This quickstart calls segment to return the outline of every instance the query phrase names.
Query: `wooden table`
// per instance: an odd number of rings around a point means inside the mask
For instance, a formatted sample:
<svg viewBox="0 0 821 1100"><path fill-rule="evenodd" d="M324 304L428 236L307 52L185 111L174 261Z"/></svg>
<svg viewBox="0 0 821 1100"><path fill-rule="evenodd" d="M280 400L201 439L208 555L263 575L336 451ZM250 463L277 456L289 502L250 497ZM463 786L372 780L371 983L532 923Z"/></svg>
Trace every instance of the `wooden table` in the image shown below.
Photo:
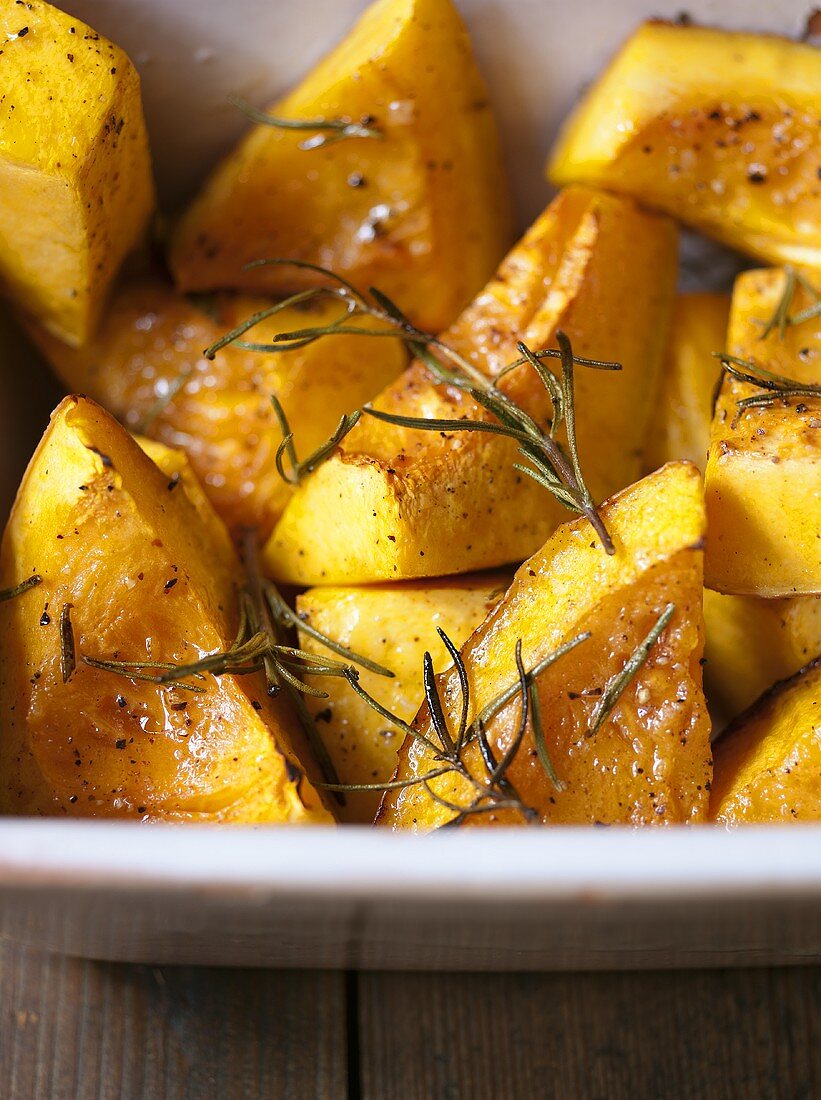
<svg viewBox="0 0 821 1100"><path fill-rule="evenodd" d="M514 1100L544 1097L607 1100L679 1097L736 1100L821 1098L821 969L717 971L618 974L490 975L357 974L155 968L93 963L34 953L0 943L0 1097L4 1100L239 1100L243 1098L349 1100Z"/></svg>

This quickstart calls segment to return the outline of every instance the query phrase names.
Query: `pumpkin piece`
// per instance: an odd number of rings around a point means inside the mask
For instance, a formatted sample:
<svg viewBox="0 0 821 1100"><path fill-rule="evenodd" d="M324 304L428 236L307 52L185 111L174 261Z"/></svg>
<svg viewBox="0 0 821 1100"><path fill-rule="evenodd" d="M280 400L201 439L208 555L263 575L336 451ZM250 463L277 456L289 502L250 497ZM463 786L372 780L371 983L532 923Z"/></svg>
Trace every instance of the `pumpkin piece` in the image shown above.
<svg viewBox="0 0 821 1100"><path fill-rule="evenodd" d="M612 557L602 551L586 518L562 525L539 552L521 566L508 593L460 650L470 689L470 721L516 679L515 648L520 641L526 671L583 631L591 635L539 675L535 682L547 752L560 784L553 783L538 755L530 718L523 740L505 774L525 806L534 810L541 823L658 825L705 821L711 772L710 727L701 686L702 621L701 598L704 519L699 472L689 463L672 463L616 496L601 509L617 550ZM377 823L393 828L425 832L457 818L450 806L469 807L478 791L455 771L428 781L439 802L419 783L386 793ZM676 609L647 657L595 734L590 734L591 717L605 687L654 628L671 602ZM501 761L516 739L521 719L521 697L517 694L484 727L495 762ZM409 736L400 750L397 781L417 779L440 767L430 747ZM438 693L452 733L456 729L462 700L455 668L437 676ZM473 778L487 785L488 771L475 739L464 749L463 760ZM521 824L519 811L506 809L466 816L469 824ZM416 730L437 743L427 701L414 720Z"/></svg>
<svg viewBox="0 0 821 1100"><path fill-rule="evenodd" d="M566 122L548 162L548 177L557 187L581 182L633 196L738 249L764 261L821 267L821 189L818 178L819 113L817 92L821 86L821 52L813 46L773 35L743 33L654 21L644 24L630 37Z"/></svg>
<svg viewBox="0 0 821 1100"><path fill-rule="evenodd" d="M123 51L75 18L39 0L19 4L6 0L0 5L0 82L5 92L0 103L0 288L23 310L58 337L76 346L86 341L94 331L110 285L125 256L140 243L154 207L154 188L137 71Z"/></svg>
<svg viewBox="0 0 821 1100"><path fill-rule="evenodd" d="M646 467L649 472L670 461L683 459L691 461L704 470L709 443L713 396L722 369L713 354L725 350L730 300L726 295L711 293L681 294L676 301L668 346L661 374L661 386L657 407L652 418L646 456Z"/></svg>
<svg viewBox="0 0 821 1100"><path fill-rule="evenodd" d="M519 356L517 340L534 350L555 347L558 328L568 334L577 355L620 361L621 372L576 369L576 421L581 462L594 499L600 500L638 477L658 379L676 273L676 231L670 220L644 211L631 201L583 188L572 188L559 195L511 252L492 281L442 338L491 378ZM268 570L277 578L297 584L347 584L467 572L524 560L568 514L546 491L513 467L520 458L515 441L478 432L439 432L400 427L365 416L333 456L299 486L264 551ZM450 387L433 385L428 369L417 361L372 403L378 410L430 419L489 418L472 399ZM552 412L544 387L529 365L506 374L499 387L545 427Z"/></svg>
<svg viewBox="0 0 821 1100"><path fill-rule="evenodd" d="M278 397L290 422L300 457L307 457L333 433L342 414L357 409L399 374L408 359L399 341L374 339L367 345L356 335L337 335L305 348L267 355L228 345L209 362L202 351L247 318L271 305L270 301L243 296L219 295L200 305L177 293L161 279L139 279L126 284L117 292L96 339L75 350L35 329L32 335L70 391L88 393L135 430L149 417L144 429L167 445L184 448L218 512L233 531L257 526L263 539L269 535L293 490L278 474L274 458L283 436L271 402L272 393ZM280 329L326 324L342 311L339 302L319 301L308 307L286 309L252 329L245 338L263 344ZM169 390L176 395L163 404Z"/></svg>
<svg viewBox="0 0 821 1100"><path fill-rule="evenodd" d="M821 821L821 659L816 659L795 675L776 684L728 728L715 744L715 768L710 807L711 820L726 825Z"/></svg>
<svg viewBox="0 0 821 1100"><path fill-rule="evenodd" d="M774 599L727 595L705 589L704 604L706 635L705 679L711 701L730 717L737 715L753 703L756 698L776 680L792 675L821 652L821 596Z"/></svg>
<svg viewBox="0 0 821 1100"><path fill-rule="evenodd" d="M269 698L259 677L226 675L199 682L203 693L162 687L92 667L83 658L183 662L224 649L236 635L239 565L225 532L214 539L215 515L207 525L199 519L206 502L192 503L169 469L180 471L179 457L165 455L161 470L108 414L88 398L69 397L59 406L23 480L0 552L0 589L36 573L42 584L0 607L0 812L29 815L111 816L174 821L327 822L331 819L299 762L308 763L299 730L285 700ZM73 638L76 666L64 656L66 638Z"/></svg>
<svg viewBox="0 0 821 1100"><path fill-rule="evenodd" d="M360 655L387 667L395 674L392 680L363 668L359 675L360 684L382 705L407 723L413 719L424 696L423 661L425 650L433 654L435 671L443 670L450 660L436 631L438 626L459 647L482 621L504 593L511 577L507 573L477 575L450 580L361 587L311 589L297 598L297 611L304 621ZM345 681L329 679L322 684L328 699L306 699L342 784L376 784L391 780L403 735L355 694ZM372 823L381 799L381 792L347 792L346 805L337 810L341 821ZM322 656L326 651L321 644L304 631L300 633L300 647Z"/></svg>
<svg viewBox="0 0 821 1100"><path fill-rule="evenodd" d="M501 164L497 132L484 82L475 65L467 32L451 0L377 0L345 40L288 95L269 109L271 115L290 120L331 119L362 120L380 136L321 141L335 135L256 125L216 169L177 226L168 261L183 291L237 288L281 297L325 281L313 271L273 266L246 269L246 264L263 258L284 257L319 263L364 289L374 284L395 300L421 328L436 332L448 325L488 279L513 237L509 198Z"/></svg>
<svg viewBox="0 0 821 1100"><path fill-rule="evenodd" d="M821 397L796 396L759 408L739 409L738 402L767 393L762 387L725 375L716 405L705 481L709 534L705 560L706 584L721 592L770 598L821 593ZM763 324L772 316L785 291L785 271L772 269L743 272L735 282L728 340L729 353L799 383L821 384L821 327L816 320L786 327L782 339L776 326L765 339ZM791 316L813 304L813 296L799 285L792 299Z"/></svg>

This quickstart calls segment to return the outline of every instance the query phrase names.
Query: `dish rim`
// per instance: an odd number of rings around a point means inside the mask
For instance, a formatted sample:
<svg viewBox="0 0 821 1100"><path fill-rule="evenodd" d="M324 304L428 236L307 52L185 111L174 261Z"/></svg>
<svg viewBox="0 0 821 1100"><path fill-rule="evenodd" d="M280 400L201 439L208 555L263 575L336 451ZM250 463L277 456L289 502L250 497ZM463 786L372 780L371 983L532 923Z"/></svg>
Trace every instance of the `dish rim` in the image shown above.
<svg viewBox="0 0 821 1100"><path fill-rule="evenodd" d="M349 825L343 830L322 827L180 825L28 819L0 820L0 891L45 890L184 893L192 889L259 891L281 898L347 896L365 900L448 901L505 899L538 904L573 901L656 901L668 899L806 896L821 897L821 825L749 826L731 831L715 826L677 827L662 830L565 828L534 830L504 828L420 837Z"/></svg>

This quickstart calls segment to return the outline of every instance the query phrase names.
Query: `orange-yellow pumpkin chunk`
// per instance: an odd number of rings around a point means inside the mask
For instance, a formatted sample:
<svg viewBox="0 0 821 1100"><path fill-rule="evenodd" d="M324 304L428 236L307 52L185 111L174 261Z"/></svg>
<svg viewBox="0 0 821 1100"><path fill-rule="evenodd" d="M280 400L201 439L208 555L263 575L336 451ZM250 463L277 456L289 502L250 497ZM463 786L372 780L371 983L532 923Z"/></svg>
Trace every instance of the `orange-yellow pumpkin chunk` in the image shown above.
<svg viewBox="0 0 821 1100"><path fill-rule="evenodd" d="M820 657L789 679L780 682L767 692L719 738L715 746L715 768L710 810L712 819L726 825L821 821L821 661Z"/></svg>
<svg viewBox="0 0 821 1100"><path fill-rule="evenodd" d="M510 206L500 158L498 138L486 88L475 65L467 32L451 0L376 0L347 38L295 89L272 107L269 114L290 120L345 119L379 134L330 142L328 133L297 131L257 124L216 169L178 225L170 250L170 266L182 290L236 288L280 296L324 281L310 270L271 266L244 269L252 261L281 256L320 264L365 290L373 284L391 296L422 329L438 331L450 323L490 276L512 238Z"/></svg>
<svg viewBox="0 0 821 1100"><path fill-rule="evenodd" d="M639 477L648 424L654 405L676 275L676 231L669 219L647 212L632 201L584 188L571 188L558 196L513 249L494 278L441 339L492 379L519 356L518 340L535 351L556 346L557 329L566 332L577 355L620 362L621 372L578 368L575 383L578 444L584 473L594 498L600 500ZM268 569L277 579L300 584L354 584L474 571L520 561L536 550L568 513L541 487L514 467L521 459L516 441L477 432L435 432L363 418L330 460L304 481L288 505L264 551ZM416 361L373 401L379 411L426 419L492 419L468 396L448 386L434 384L427 367ZM545 428L553 412L542 383L528 365L502 377L498 386Z"/></svg>
<svg viewBox="0 0 821 1100"><path fill-rule="evenodd" d="M617 553L608 557L593 539L587 519L564 524L518 572L509 592L460 650L471 694L471 720L516 679L515 650L519 641L526 671L582 632L591 635L537 676L535 684L547 752L559 781L554 783L538 754L530 716L523 740L505 775L524 805L532 809L541 823L658 825L705 821L711 772L710 727L701 685L702 624L701 603L704 520L700 476L689 463L673 463L619 494L601 509ZM417 783L386 793L378 823L394 828L425 832L458 818L456 810L483 804L481 789L453 770L425 784ZM670 603L675 609L656 643L595 734L590 731L591 718L601 693L659 621ZM501 761L517 737L523 706L518 694L484 725L494 760ZM442 765L427 744L408 736L400 752L397 782L422 778ZM456 730L462 697L455 668L436 678L445 716ZM462 756L472 779L488 785L488 768L474 739ZM522 823L519 810L509 808L467 815L471 824ZM414 720L415 729L437 744L427 702Z"/></svg>
<svg viewBox="0 0 821 1100"><path fill-rule="evenodd" d="M742 33L649 21L631 36L567 121L549 160L548 175L555 184L586 183L633 196L744 252L768 262L821 267L821 183L818 176L818 152L821 129L818 106L821 83L821 51L811 45L771 35Z"/></svg>
<svg viewBox="0 0 821 1100"><path fill-rule="evenodd" d="M740 408L738 402L767 396L765 388L734 377L725 377L716 403L705 481L709 534L705 559L706 584L721 592L770 598L821 594L821 397L801 394L760 407ZM788 326L781 337L776 326L765 338L764 322L771 318L783 295L787 273L777 268L744 272L735 282L727 350L733 355L799 384L821 385L821 327L816 321ZM813 294L798 286L789 313L797 315L814 304Z"/></svg>
<svg viewBox="0 0 821 1100"><path fill-rule="evenodd" d="M0 289L30 316L60 338L76 346L89 338L96 326L110 286L125 256L141 242L153 209L154 191L138 74L123 51L76 18L40 0L0 2Z"/></svg>
<svg viewBox="0 0 821 1100"><path fill-rule="evenodd" d="M230 646L237 629L237 588L242 576L228 536L215 516L204 522L205 499L188 499L179 455L165 456L163 471L110 416L89 399L69 397L59 406L25 476L3 542L0 557L0 588L9 588L35 573L43 579L38 586L0 607L0 812L16 814L132 817L169 821L326 822L332 820L302 768L309 763L301 745L301 734L284 700L270 700L259 677L227 675L199 682L201 693L165 687L91 667L84 658L181 663ZM67 639L73 639L74 660L67 659Z"/></svg>

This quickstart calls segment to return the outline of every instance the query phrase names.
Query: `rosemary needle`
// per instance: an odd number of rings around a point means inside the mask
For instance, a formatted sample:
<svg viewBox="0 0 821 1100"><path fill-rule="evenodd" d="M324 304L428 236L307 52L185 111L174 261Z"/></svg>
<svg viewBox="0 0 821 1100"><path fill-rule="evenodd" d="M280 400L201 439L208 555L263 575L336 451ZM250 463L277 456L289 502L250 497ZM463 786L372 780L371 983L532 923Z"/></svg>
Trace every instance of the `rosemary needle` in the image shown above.
<svg viewBox="0 0 821 1100"><path fill-rule="evenodd" d="M785 279L783 292L771 317L764 323L760 337L763 341L777 328L779 340L783 341L787 326L791 323L789 313L797 282L795 269L789 265L784 268Z"/></svg>
<svg viewBox="0 0 821 1100"><path fill-rule="evenodd" d="M765 322L760 322L763 326L760 339L765 339L776 329L780 341L784 340L788 326L797 326L821 315L821 295L807 278L790 265L786 265L784 269L785 278L783 291L770 318ZM813 304L791 316L790 312L796 290L800 286L812 300Z"/></svg>
<svg viewBox="0 0 821 1100"><path fill-rule="evenodd" d="M732 423L733 429L745 411L754 408L770 407L779 401L797 397L821 398L821 385L812 383L802 383L782 375L770 371L749 360L722 352L713 354L720 360L725 373L737 380L754 386L765 392L740 399L736 402L737 413Z"/></svg>
<svg viewBox="0 0 821 1100"><path fill-rule="evenodd" d="M60 664L62 680L64 684L68 682L76 667L76 652L74 634L71 619L72 603L67 603L62 606L59 619L60 655Z"/></svg>
<svg viewBox="0 0 821 1100"><path fill-rule="evenodd" d="M346 139L355 138L382 138L383 134L371 117L364 117L358 122L343 118L333 118L291 119L274 116L259 110L239 97L233 95L228 97L229 102L244 113L251 121L274 128L297 131L310 131L314 134L300 143L300 149L309 150L333 144Z"/></svg>
<svg viewBox="0 0 821 1100"><path fill-rule="evenodd" d="M545 773L557 791L562 791L566 788L564 782L558 777L548 751L544 730L541 718L541 710L537 686L534 682L530 687L530 695L534 741L537 757Z"/></svg>
<svg viewBox="0 0 821 1100"><path fill-rule="evenodd" d="M280 622L285 627L293 627L318 641L326 648L362 668L391 679L396 675L388 668L368 658L349 649L312 625L309 620L294 612L281 596L273 583L265 581L263 585L263 589L274 619Z"/></svg>
<svg viewBox="0 0 821 1100"><path fill-rule="evenodd" d="M298 485L305 476L313 472L335 449L357 424L362 413L358 410L350 414L343 414L337 427L328 439L303 461L298 460L294 439L294 434L290 427L285 411L277 397L272 394L271 401L283 435L275 456L275 464L280 477L289 485ZM283 467L286 455L291 465L290 472Z"/></svg>
<svg viewBox="0 0 821 1100"><path fill-rule="evenodd" d="M16 586L10 589L0 590L0 603L14 599L22 595L43 582L41 576L35 574L30 577Z"/></svg>
<svg viewBox="0 0 821 1100"><path fill-rule="evenodd" d="M639 670L647 660L650 652L669 623L675 611L675 605L669 602L648 634L635 649L620 672L609 678L591 716L586 735L591 738L597 733Z"/></svg>

